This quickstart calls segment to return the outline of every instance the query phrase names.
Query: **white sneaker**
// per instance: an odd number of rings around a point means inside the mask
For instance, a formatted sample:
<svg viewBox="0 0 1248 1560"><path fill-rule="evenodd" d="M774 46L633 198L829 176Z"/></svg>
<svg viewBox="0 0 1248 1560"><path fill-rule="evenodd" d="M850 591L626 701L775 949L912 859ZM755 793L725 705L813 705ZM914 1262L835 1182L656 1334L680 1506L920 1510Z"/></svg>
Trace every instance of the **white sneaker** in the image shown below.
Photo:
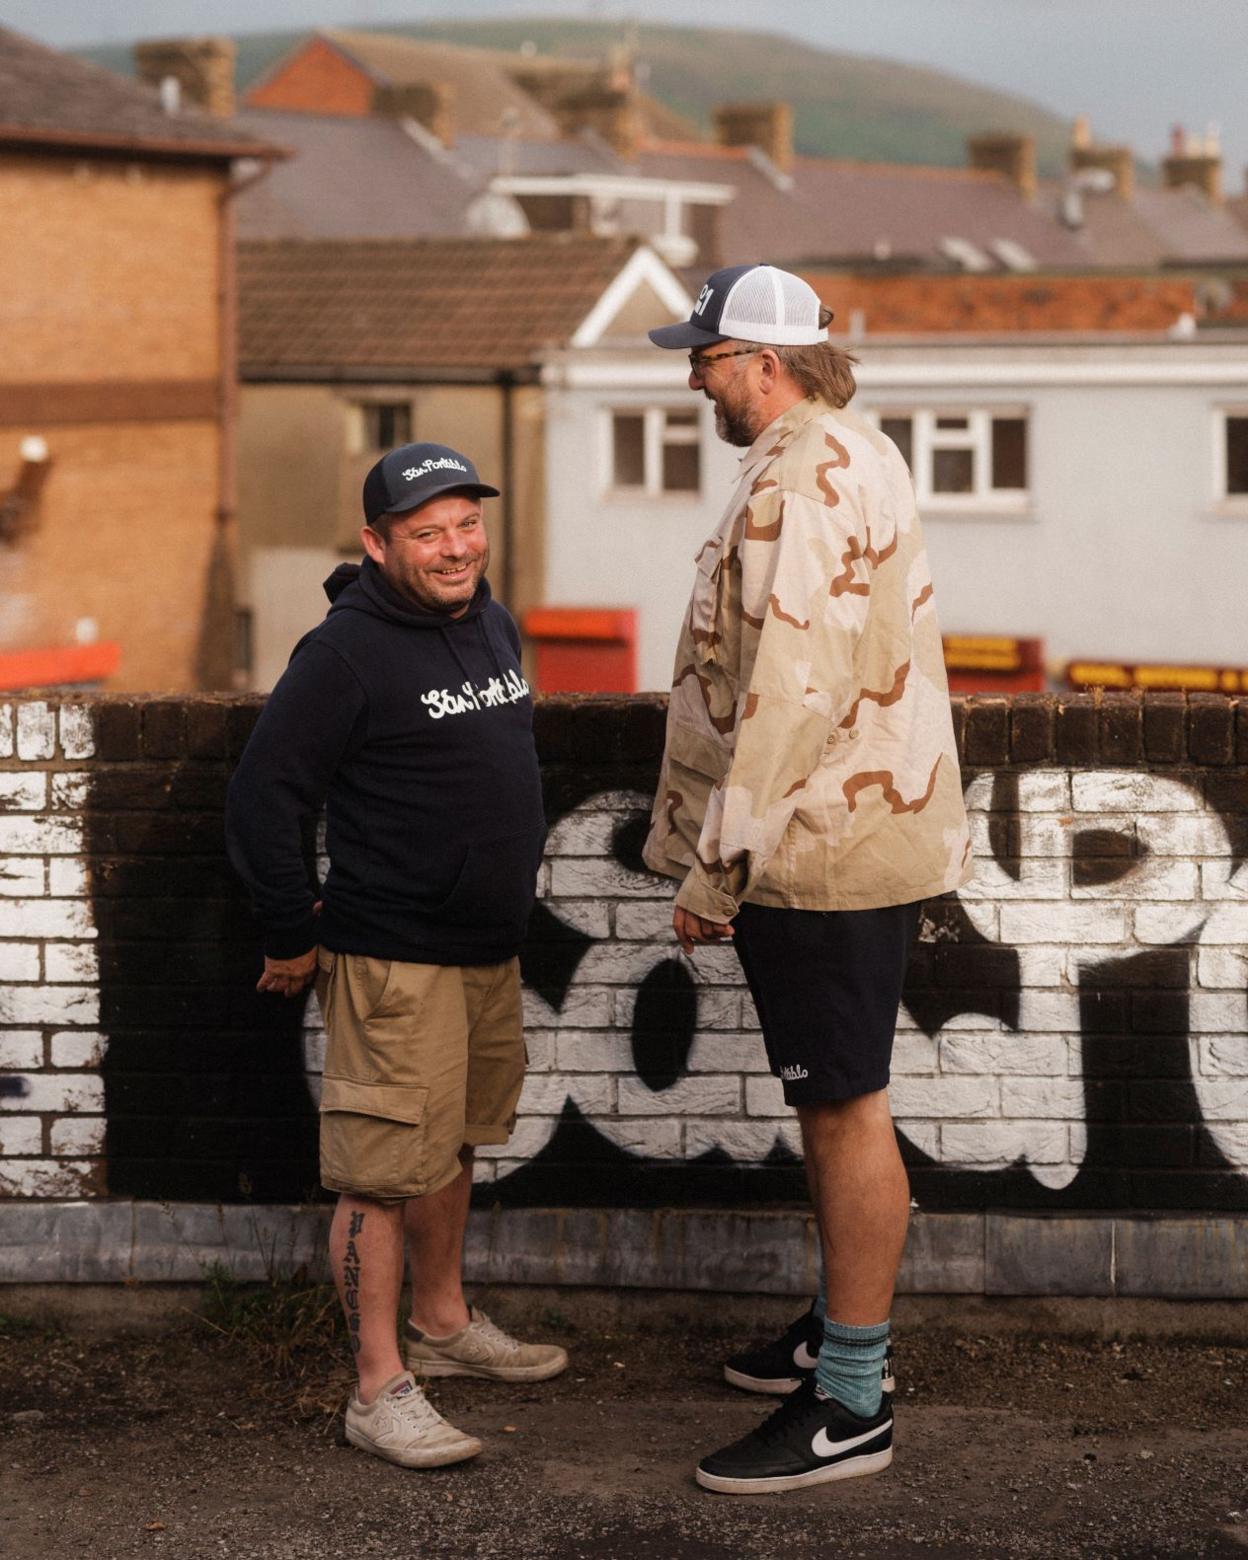
<svg viewBox="0 0 1248 1560"><path fill-rule="evenodd" d="M409 1320L404 1326L404 1358L409 1370L422 1377L466 1375L508 1382L539 1381L555 1376L567 1368L568 1356L564 1349L556 1345L524 1343L505 1332L476 1307L471 1307L469 1324L456 1333L444 1338L435 1339L417 1329Z"/></svg>
<svg viewBox="0 0 1248 1560"><path fill-rule="evenodd" d="M345 1414L346 1437L352 1445L405 1467L438 1467L469 1459L482 1451L481 1442L450 1425L431 1405L409 1371L389 1379L371 1404L364 1404L353 1394Z"/></svg>

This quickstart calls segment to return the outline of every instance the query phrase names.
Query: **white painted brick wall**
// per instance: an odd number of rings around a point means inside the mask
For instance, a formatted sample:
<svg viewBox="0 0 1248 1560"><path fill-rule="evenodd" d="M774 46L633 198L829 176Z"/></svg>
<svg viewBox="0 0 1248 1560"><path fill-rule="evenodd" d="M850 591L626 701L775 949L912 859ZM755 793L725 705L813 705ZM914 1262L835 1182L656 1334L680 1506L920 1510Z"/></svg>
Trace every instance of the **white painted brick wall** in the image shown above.
<svg viewBox="0 0 1248 1560"><path fill-rule="evenodd" d="M0 1030L0 1071L23 1072L41 1069L43 1065L44 1047L43 1031Z"/></svg>
<svg viewBox="0 0 1248 1560"><path fill-rule="evenodd" d="M47 774L42 772L26 773L0 773L0 812L38 812L46 809L49 785Z"/></svg>
<svg viewBox="0 0 1248 1560"><path fill-rule="evenodd" d="M40 947L38 943L10 943L0 943L0 981L39 981L41 973Z"/></svg>
<svg viewBox="0 0 1248 1560"><path fill-rule="evenodd" d="M1022 975L1018 1029L989 1012L951 1012L933 1035L903 1008L894 1058L894 1111L913 1145L940 1163L988 1169L1024 1161L1046 1185L1061 1186L1077 1175L1086 1135L1078 988L1082 968L1177 945L1191 946L1194 985L1189 997L1193 1087L1220 1152L1248 1172L1248 871L1233 872L1225 825L1195 788L1169 777L1109 769L1090 772L1038 771L1018 776L1021 813L1009 838L1022 863L1014 877L991 858L993 790L990 775L975 781L969 796L981 871L959 897L975 932L992 944L1014 949ZM610 856L616 830L649 799L615 791L587 799L552 831L540 884L550 913L592 939L557 1008L530 989L524 995L530 1070L512 1143L481 1151L478 1175L487 1180L507 1175L545 1147L570 1099L614 1146L667 1162L720 1150L741 1163L758 1163L779 1144L798 1150L797 1124L767 1066L754 1008L731 948L706 949L683 961L671 938L672 882L624 868ZM104 1129L96 940L81 816L93 757L90 715L83 705L0 704L0 903L0 1073L17 1074L23 1092L0 1096L0 1195L77 1196L100 1158ZM633 1030L638 987L650 970L676 959L692 979L698 1015L683 1074L668 1088L652 1089L637 1074ZM1140 850L1110 882L1078 886L1072 876L1076 838L1088 829L1117 833ZM304 1046L314 1098L325 1049L319 1014L311 1003Z"/></svg>

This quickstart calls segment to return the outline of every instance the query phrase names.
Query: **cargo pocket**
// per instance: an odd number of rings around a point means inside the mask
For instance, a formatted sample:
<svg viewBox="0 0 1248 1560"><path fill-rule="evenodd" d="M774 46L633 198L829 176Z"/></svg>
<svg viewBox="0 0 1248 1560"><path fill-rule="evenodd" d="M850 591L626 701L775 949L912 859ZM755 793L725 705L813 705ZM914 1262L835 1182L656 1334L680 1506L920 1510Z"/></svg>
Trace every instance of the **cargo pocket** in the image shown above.
<svg viewBox="0 0 1248 1560"><path fill-rule="evenodd" d="M323 1080L321 1102L321 1178L327 1189L352 1192L381 1199L399 1199L423 1194L428 1180L425 1115L429 1091L428 1087L370 1083L328 1075Z"/></svg>

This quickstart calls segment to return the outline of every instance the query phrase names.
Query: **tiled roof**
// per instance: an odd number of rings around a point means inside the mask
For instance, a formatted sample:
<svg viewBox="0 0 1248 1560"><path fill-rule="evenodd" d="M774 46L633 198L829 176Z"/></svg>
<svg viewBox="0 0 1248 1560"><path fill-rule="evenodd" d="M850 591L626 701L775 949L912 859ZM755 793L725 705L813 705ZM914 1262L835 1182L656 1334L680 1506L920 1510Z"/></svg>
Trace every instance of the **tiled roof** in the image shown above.
<svg viewBox="0 0 1248 1560"><path fill-rule="evenodd" d="M803 275L837 317L833 331L860 330L867 335L956 334L999 335L1066 332L1135 334L1170 331L1182 315L1197 315L1195 288L1190 277L1112 276L1094 273L1081 275L918 275L899 276L803 271Z"/></svg>
<svg viewBox="0 0 1248 1560"><path fill-rule="evenodd" d="M238 121L249 133L274 139L297 153L238 196L239 235L246 239L293 238L413 238L465 234L468 205L481 185L429 153L409 137L399 122L385 117L346 117L252 109L239 112Z"/></svg>
<svg viewBox="0 0 1248 1560"><path fill-rule="evenodd" d="M393 242L253 242L240 245L240 360L244 377L263 378L268 372L315 377L350 371L521 368L535 363L545 349L565 345L637 246L631 241L556 235L509 240L488 239Z"/></svg>
<svg viewBox="0 0 1248 1560"><path fill-rule="evenodd" d="M163 111L156 92L75 57L54 51L0 26L0 146L83 147L165 156L222 159L278 156L277 149L247 135L237 124L188 108L172 115Z"/></svg>

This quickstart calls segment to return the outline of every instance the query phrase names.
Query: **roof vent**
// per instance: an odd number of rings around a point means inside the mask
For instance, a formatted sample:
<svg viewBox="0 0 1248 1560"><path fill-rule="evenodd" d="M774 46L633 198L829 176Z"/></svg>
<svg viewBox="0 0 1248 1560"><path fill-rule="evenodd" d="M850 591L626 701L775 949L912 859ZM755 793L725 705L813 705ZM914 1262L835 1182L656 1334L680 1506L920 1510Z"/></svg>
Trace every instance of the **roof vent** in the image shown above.
<svg viewBox="0 0 1248 1560"><path fill-rule="evenodd" d="M946 236L941 239L938 247L944 256L953 261L965 271L974 272L984 272L993 269L992 260L972 242L957 236Z"/></svg>
<svg viewBox="0 0 1248 1560"><path fill-rule="evenodd" d="M1009 270L1017 272L1030 272L1036 269L1036 260L1023 245L1012 239L1006 238L997 238L991 241L990 248L997 257Z"/></svg>

